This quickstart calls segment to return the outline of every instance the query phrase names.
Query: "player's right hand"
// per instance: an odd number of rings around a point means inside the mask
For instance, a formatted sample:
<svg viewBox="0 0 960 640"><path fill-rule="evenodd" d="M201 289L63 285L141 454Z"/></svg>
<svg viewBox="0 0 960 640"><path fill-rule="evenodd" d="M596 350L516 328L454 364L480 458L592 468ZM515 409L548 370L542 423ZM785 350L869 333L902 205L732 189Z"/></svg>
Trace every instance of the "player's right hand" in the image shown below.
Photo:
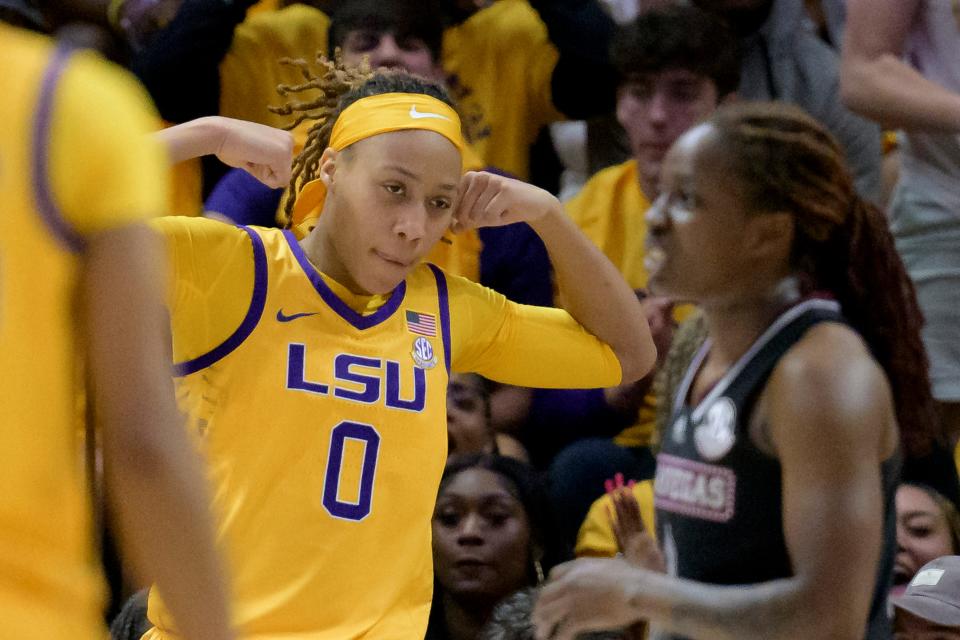
<svg viewBox="0 0 960 640"><path fill-rule="evenodd" d="M293 153L293 137L289 132L252 122L217 116L217 125L221 130L222 137L215 155L223 162L229 166L242 168L271 188L279 188L287 185L291 176Z"/></svg>

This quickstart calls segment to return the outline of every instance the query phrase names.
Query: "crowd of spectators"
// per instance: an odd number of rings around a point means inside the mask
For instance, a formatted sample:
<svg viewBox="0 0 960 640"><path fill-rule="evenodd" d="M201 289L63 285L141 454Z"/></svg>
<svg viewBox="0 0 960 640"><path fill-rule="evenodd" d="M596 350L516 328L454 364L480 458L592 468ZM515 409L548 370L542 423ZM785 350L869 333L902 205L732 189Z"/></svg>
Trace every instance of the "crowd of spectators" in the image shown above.
<svg viewBox="0 0 960 640"><path fill-rule="evenodd" d="M661 195L663 163L675 141L727 104L771 100L800 107L836 139L859 195L884 209L926 321L922 332L936 407L924 441L906 444L896 501L895 560L888 584L898 638L921 637L932 629L960 639L960 484L957 479L960 447L960 152L960 12L946 0L491 0L184 0L173 20L123 54L169 124L219 115L280 127L291 125L290 101L311 102L317 93L292 91L305 81L300 68L324 56L352 65L399 68L442 84L456 100L470 147L466 167L525 179L563 196L568 215L613 263L640 298L659 351L658 367L641 381L607 389L531 389L497 384L474 374L453 374L447 396L449 458L433 514L434 596L427 639L533 638L532 614L539 589L556 564L577 557L625 557L643 567L667 571L654 517L656 456L672 425L675 394L709 330L696 307L648 290L648 214ZM479 282L522 304L563 306L542 240L524 223L456 234L429 257L447 271ZM207 160L176 173L179 213L265 227L290 225L283 211L285 188L271 189L244 172ZM113 626L114 638L135 638L145 629L145 595L135 594ZM41 20L28 3L2 0L3 17L19 15L27 25ZM643 623L582 637L642 638ZM116 599L145 587L118 573ZM309 122L292 127L297 151L304 146ZM858 286L881 289L891 283L862 281Z"/></svg>

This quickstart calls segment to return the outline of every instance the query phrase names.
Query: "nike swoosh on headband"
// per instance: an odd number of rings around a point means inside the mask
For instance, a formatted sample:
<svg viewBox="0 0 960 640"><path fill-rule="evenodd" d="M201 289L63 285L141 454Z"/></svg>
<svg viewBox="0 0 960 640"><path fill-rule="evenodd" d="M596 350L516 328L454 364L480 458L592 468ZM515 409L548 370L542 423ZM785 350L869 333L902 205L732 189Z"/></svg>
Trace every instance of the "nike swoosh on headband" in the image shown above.
<svg viewBox="0 0 960 640"><path fill-rule="evenodd" d="M409 116L414 119L421 119L428 118L441 119L449 121L451 119L443 115L434 113L426 112L418 112L416 106L417 105L413 105L409 112Z"/></svg>

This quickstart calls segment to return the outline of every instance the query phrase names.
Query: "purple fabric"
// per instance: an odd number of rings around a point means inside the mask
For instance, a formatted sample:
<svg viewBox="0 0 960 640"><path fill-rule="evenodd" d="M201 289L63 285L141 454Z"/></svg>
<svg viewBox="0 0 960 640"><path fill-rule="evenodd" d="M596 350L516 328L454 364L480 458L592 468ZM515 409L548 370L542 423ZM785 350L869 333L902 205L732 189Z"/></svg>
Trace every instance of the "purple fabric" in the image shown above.
<svg viewBox="0 0 960 640"><path fill-rule="evenodd" d="M59 80L70 58L71 50L64 46L59 46L55 51L50 62L44 72L33 131L32 177L33 187L39 213L47 226L59 240L65 244L71 251L81 251L84 245L83 237L70 225L55 202L49 180L48 164L49 160L49 139L53 106Z"/></svg>
<svg viewBox="0 0 960 640"><path fill-rule="evenodd" d="M451 373L451 345L450 320L449 295L445 276L441 269L432 264L429 265L434 275L437 283L439 303L441 332L444 348L445 362L447 373Z"/></svg>
<svg viewBox="0 0 960 640"><path fill-rule="evenodd" d="M243 169L231 169L216 185L205 202L205 210L217 213L228 218L238 225L273 227L277 226L275 216L283 190L269 188Z"/></svg>
<svg viewBox="0 0 960 640"><path fill-rule="evenodd" d="M479 230L479 236L483 246L480 256L480 283L502 294L511 300L519 303L540 306L553 306L553 292L551 278L552 269L546 248L537 234L524 222L498 227L487 227Z"/></svg>
<svg viewBox="0 0 960 640"><path fill-rule="evenodd" d="M585 437L613 437L634 421L610 408L605 401L603 389L535 389L523 435L521 439L529 451L536 467L546 466L560 450L572 442Z"/></svg>

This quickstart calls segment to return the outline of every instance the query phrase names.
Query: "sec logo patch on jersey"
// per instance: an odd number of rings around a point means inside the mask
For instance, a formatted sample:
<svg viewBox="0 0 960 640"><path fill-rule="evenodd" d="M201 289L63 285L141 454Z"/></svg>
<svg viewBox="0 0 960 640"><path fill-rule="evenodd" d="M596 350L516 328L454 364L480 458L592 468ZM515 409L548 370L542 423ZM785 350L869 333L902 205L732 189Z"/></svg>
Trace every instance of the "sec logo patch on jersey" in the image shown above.
<svg viewBox="0 0 960 640"><path fill-rule="evenodd" d="M414 341L411 354L414 361L417 366L423 369L431 369L437 365L438 361L433 348L429 340L423 337L419 337Z"/></svg>
<svg viewBox="0 0 960 640"><path fill-rule="evenodd" d="M694 432L694 441L698 452L707 460L717 460L723 457L733 447L736 437L735 425L736 421L736 408L732 400L726 397L721 397L713 403L707 411L703 420L696 428Z"/></svg>

